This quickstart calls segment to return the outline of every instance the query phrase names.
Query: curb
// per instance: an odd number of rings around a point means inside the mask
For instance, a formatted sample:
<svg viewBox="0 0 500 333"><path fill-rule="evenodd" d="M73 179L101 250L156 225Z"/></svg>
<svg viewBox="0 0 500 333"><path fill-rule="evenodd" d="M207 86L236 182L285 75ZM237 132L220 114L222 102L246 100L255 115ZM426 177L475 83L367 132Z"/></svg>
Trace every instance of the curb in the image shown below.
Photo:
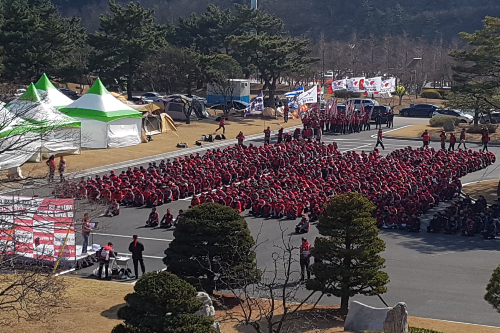
<svg viewBox="0 0 500 333"><path fill-rule="evenodd" d="M391 139L401 140L412 141L417 141L422 142L422 140L421 138L417 138L401 137L392 136L386 135L388 136L384 136L384 138ZM482 142L478 141L466 141L467 144L475 144L482 145ZM500 142L489 142L488 145L491 146L500 146ZM445 143L449 144L449 140ZM438 142L439 144L439 141L435 141L433 142ZM456 142L459 143L459 141Z"/></svg>

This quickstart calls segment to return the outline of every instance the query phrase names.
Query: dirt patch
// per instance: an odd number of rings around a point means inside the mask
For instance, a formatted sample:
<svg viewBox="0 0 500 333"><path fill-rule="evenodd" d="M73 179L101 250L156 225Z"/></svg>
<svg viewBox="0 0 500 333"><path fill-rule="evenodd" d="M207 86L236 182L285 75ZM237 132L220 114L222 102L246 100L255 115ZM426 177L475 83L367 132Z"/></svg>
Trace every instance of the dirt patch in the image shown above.
<svg viewBox="0 0 500 333"><path fill-rule="evenodd" d="M483 195L489 204L494 203L492 202L498 198L497 193L497 189L499 180L487 180L489 181L484 181L470 184L463 186L463 191L468 194L473 198L477 199L479 195Z"/></svg>
<svg viewBox="0 0 500 333"><path fill-rule="evenodd" d="M401 137L417 139L422 140L422 135L427 128L431 136L431 141L438 141L440 140L439 136L442 130L442 127L432 127L428 124L416 124L418 125L413 125L400 129L391 132L385 137ZM481 142L481 134L475 134L467 133L466 138L467 142L472 141L477 142ZM500 142L500 132L497 132L490 134L491 142ZM456 126L454 132L458 140L461 129L461 126ZM448 145L449 136L448 134L447 141ZM455 145L458 146L458 143Z"/></svg>
<svg viewBox="0 0 500 333"><path fill-rule="evenodd" d="M54 332L83 333L87 332L100 333L109 333L113 327L121 322L116 315L119 308L124 305L124 298L126 294L133 292L133 286L129 284L110 282L71 277L63 278L68 285L66 293L67 297L66 305L56 309L54 315L44 321L30 322L21 322L13 326L2 327L2 333L50 333ZM321 306L314 309L307 305L298 314L299 321L294 324L296 328L292 332L325 332L329 333L338 332L343 332L343 323L337 316L337 306ZM409 322L411 326L432 329L446 333L487 333L500 332L500 329L479 326L458 324L416 317L410 317ZM244 326L238 326L236 321L223 321L222 326L222 332L231 333L254 332L252 327ZM215 313L219 319L225 317L225 313L219 310ZM232 310L234 315L238 315L238 307L234 306ZM310 322L314 320L314 325Z"/></svg>

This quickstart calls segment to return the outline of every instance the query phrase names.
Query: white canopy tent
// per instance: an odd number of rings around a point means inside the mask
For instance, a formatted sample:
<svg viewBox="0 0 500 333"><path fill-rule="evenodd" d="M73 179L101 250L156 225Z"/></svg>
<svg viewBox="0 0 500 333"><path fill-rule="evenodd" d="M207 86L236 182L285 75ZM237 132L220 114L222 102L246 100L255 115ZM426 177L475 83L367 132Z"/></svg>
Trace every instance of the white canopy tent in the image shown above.
<svg viewBox="0 0 500 333"><path fill-rule="evenodd" d="M51 82L46 74L44 73L35 85L36 88L42 97L45 103L54 108L59 109L68 105L74 101L59 91Z"/></svg>
<svg viewBox="0 0 500 333"><path fill-rule="evenodd" d="M32 82L25 93L16 100L8 104L6 107L12 114L18 118L22 118L31 124L31 131L38 133L40 138L39 142L40 148L40 152L44 154L61 153L78 153L81 146L81 122L70 117L43 102L42 98Z"/></svg>
<svg viewBox="0 0 500 333"><path fill-rule="evenodd" d="M88 92L70 105L60 109L64 113L81 121L82 133L82 146L90 148L117 148L141 144L142 113L135 110L126 105L110 94L98 78Z"/></svg>

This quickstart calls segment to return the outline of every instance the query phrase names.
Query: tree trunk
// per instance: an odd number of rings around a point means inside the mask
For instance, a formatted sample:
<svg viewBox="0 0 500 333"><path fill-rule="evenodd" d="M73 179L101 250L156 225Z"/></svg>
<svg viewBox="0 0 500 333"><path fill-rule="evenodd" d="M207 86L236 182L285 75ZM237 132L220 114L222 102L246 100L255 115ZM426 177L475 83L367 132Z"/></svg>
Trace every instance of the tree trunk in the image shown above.
<svg viewBox="0 0 500 333"><path fill-rule="evenodd" d="M402 105L402 100L404 95L400 95L399 98L399 105Z"/></svg>
<svg viewBox="0 0 500 333"><path fill-rule="evenodd" d="M341 297L341 306L340 308L341 314L346 315L347 315L348 311L348 307L349 297L348 295L344 295L342 296Z"/></svg>
<svg viewBox="0 0 500 333"><path fill-rule="evenodd" d="M477 107L474 111L474 116L473 123L474 125L478 125L479 117L479 110Z"/></svg>
<svg viewBox="0 0 500 333"><path fill-rule="evenodd" d="M132 60L129 56L128 66L128 70L127 87L127 98L130 102L132 99L132 92L133 82L134 76L133 78L134 73L133 62L132 64Z"/></svg>

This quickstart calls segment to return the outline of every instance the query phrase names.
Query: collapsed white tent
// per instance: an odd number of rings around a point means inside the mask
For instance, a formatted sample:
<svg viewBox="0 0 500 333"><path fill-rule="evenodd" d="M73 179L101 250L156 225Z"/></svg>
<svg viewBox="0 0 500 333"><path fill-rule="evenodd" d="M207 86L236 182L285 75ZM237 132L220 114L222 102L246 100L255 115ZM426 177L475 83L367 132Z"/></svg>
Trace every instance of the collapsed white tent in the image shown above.
<svg viewBox="0 0 500 333"><path fill-rule="evenodd" d="M66 115L54 108L44 103L33 82L22 96L5 106L9 111L18 118L21 118L31 123L32 127L31 131L37 132L39 135L40 152L44 154L61 153L78 153L81 146L81 122Z"/></svg>
<svg viewBox="0 0 500 333"><path fill-rule="evenodd" d="M0 170L4 170L17 167L23 164L40 151L40 143L39 134L35 132L37 127L27 121L17 117L5 108L4 105L0 105L0 154L2 158L0 158Z"/></svg>
<svg viewBox="0 0 500 333"><path fill-rule="evenodd" d="M64 113L81 121L82 135L82 146L90 148L117 148L141 144L142 113L135 110L129 107L110 94L98 78L88 92L70 105L60 109Z"/></svg>
<svg viewBox="0 0 500 333"><path fill-rule="evenodd" d="M45 103L57 109L64 107L72 103L74 101L59 91L51 82L45 73L44 73L35 85L36 88L42 97Z"/></svg>

